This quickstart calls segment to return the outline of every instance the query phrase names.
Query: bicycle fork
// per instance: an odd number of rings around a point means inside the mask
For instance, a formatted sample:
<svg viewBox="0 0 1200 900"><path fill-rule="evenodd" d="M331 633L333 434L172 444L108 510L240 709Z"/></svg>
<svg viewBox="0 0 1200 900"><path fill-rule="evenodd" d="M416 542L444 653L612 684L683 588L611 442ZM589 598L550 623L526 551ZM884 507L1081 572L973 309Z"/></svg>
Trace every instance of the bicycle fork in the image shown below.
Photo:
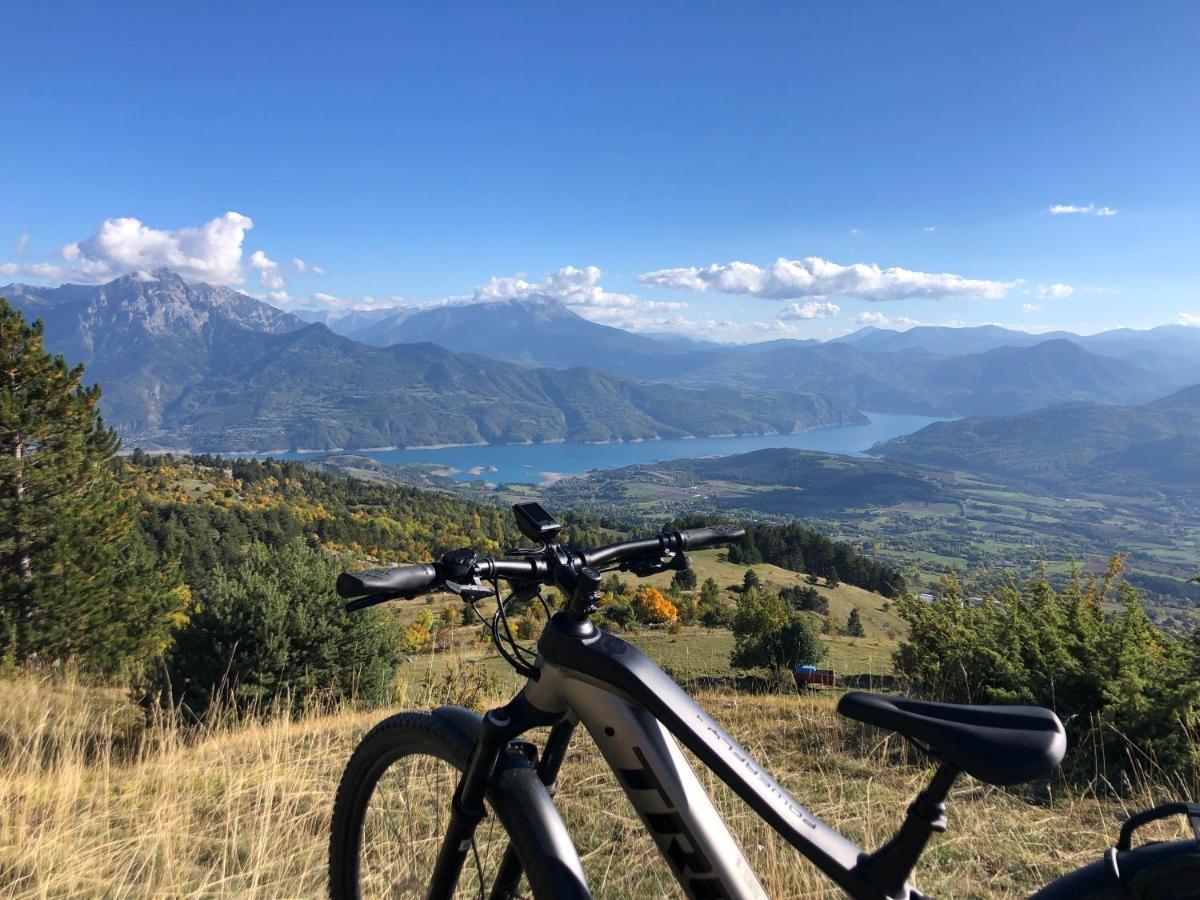
<svg viewBox="0 0 1200 900"><path fill-rule="evenodd" d="M539 725L553 726L537 769L539 779L548 787L554 784L576 725L559 714L550 715L534 708L522 694L505 706L488 712L484 717L477 742L453 797L449 823L433 871L427 896L428 900L448 900L453 895L466 859L472 848L475 829L485 816L484 802L487 789L501 756L516 737ZM498 900L511 897L522 874L521 862L510 840L489 896Z"/></svg>

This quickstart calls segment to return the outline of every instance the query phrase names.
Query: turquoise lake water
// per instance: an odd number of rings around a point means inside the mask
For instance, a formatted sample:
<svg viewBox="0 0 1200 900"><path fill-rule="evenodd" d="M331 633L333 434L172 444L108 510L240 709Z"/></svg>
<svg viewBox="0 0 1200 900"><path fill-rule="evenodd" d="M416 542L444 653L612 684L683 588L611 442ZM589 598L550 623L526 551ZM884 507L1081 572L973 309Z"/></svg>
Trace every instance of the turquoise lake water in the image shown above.
<svg viewBox="0 0 1200 900"><path fill-rule="evenodd" d="M425 463L444 467L458 481L516 482L539 483L560 475L577 475L593 469L604 469L676 459L737 454L761 449L784 447L859 456L877 442L914 432L940 419L912 415L868 414L871 421L868 425L827 427L794 434L780 435L700 438L600 444L565 443L491 445L353 452L389 464ZM294 459L310 457L314 454L289 453L281 456Z"/></svg>

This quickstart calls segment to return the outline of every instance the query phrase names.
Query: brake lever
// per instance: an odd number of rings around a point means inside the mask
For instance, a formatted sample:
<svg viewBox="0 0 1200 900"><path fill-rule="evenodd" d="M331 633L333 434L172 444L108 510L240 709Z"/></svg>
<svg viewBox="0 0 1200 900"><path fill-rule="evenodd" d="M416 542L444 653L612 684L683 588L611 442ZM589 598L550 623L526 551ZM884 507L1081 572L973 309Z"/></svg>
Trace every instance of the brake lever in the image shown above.
<svg viewBox="0 0 1200 900"><path fill-rule="evenodd" d="M395 600L411 599L415 595L405 594L379 594L358 598L345 603L344 608L347 613L355 612L367 608L383 603Z"/></svg>
<svg viewBox="0 0 1200 900"><path fill-rule="evenodd" d="M448 580L442 584L445 588L461 598L464 602L473 603L491 597L494 592L491 587L478 583L460 583Z"/></svg>
<svg viewBox="0 0 1200 900"><path fill-rule="evenodd" d="M691 559L686 553L675 553L666 558L658 557L649 557L623 563L619 567L621 571L629 571L637 577L642 578L668 571L682 571L691 567Z"/></svg>

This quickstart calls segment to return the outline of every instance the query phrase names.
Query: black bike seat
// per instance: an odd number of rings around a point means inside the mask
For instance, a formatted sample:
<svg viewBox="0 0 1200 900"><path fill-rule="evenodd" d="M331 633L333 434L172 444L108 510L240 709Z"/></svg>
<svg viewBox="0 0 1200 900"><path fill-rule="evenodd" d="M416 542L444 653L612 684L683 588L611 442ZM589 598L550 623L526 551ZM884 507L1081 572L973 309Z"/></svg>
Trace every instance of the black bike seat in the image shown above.
<svg viewBox="0 0 1200 900"><path fill-rule="evenodd" d="M1034 706L994 706L936 703L862 692L851 692L844 695L838 705L838 713L853 719L894 731L927 746L938 756L978 779L999 786L1023 783L1049 774L1062 760L1066 747L1064 727L1052 710Z"/></svg>

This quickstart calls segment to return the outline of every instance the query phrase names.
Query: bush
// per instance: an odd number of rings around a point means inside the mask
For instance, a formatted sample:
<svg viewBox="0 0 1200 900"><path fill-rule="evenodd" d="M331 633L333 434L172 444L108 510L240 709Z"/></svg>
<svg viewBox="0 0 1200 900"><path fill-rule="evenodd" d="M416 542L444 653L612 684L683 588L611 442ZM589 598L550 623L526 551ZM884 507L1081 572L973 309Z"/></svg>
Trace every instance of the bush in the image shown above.
<svg viewBox="0 0 1200 900"><path fill-rule="evenodd" d="M790 668L797 664L814 664L824 658L827 649L818 634L811 617L795 611L776 594L761 594L754 589L744 593L733 616L732 629L735 636L735 647L731 655L731 666L744 669L765 668L771 670Z"/></svg>
<svg viewBox="0 0 1200 900"><path fill-rule="evenodd" d="M828 598L811 586L793 586L780 589L780 595L794 610L813 612L823 615L829 614Z"/></svg>
<svg viewBox="0 0 1200 900"><path fill-rule="evenodd" d="M624 629L630 628L635 622L635 616L634 611L630 605L622 603L606 603L601 608L604 619Z"/></svg>
<svg viewBox="0 0 1200 900"><path fill-rule="evenodd" d="M632 606L636 619L643 624L664 624L674 621L678 618L678 613L674 604L658 589L648 586L640 587L634 597Z"/></svg>
<svg viewBox="0 0 1200 900"><path fill-rule="evenodd" d="M698 578L694 570L689 568L675 572L672 578L671 586L681 591L691 591L696 590L698 583Z"/></svg>
<svg viewBox="0 0 1200 900"><path fill-rule="evenodd" d="M1170 775L1193 780L1198 762L1196 724L1200 706L1200 637L1184 643L1170 638L1149 622L1132 587L1118 580L1124 560L1117 556L1102 579L1074 577L1064 590L1056 590L1043 576L998 592L977 608L964 602L963 592L952 576L943 580L937 603L927 604L910 597L897 601L898 609L910 625L909 635L895 655L897 673L907 676L928 696L955 702L1036 704L1054 709L1067 726L1069 752L1064 768L1078 781L1090 781L1098 775L1117 786L1155 767ZM1103 608L1115 591L1121 608L1108 616Z"/></svg>
<svg viewBox="0 0 1200 900"><path fill-rule="evenodd" d="M351 696L372 704L388 700L397 660L398 630L393 613L379 608L347 614L333 589L340 567L333 557L295 542L276 549L253 542L238 567L216 572L211 589L201 599L201 609L179 633L166 661L174 695L199 714L222 692L241 706L269 704L289 693L296 703L314 692Z"/></svg>
<svg viewBox="0 0 1200 900"><path fill-rule="evenodd" d="M731 625L733 618L733 611L729 606L719 603L714 603L703 608L700 615L700 623L707 628L725 628Z"/></svg>
<svg viewBox="0 0 1200 900"><path fill-rule="evenodd" d="M699 620L701 613L701 608L699 602L693 595L687 594L682 594L673 601L677 609L678 621L684 625L690 625L694 624Z"/></svg>

